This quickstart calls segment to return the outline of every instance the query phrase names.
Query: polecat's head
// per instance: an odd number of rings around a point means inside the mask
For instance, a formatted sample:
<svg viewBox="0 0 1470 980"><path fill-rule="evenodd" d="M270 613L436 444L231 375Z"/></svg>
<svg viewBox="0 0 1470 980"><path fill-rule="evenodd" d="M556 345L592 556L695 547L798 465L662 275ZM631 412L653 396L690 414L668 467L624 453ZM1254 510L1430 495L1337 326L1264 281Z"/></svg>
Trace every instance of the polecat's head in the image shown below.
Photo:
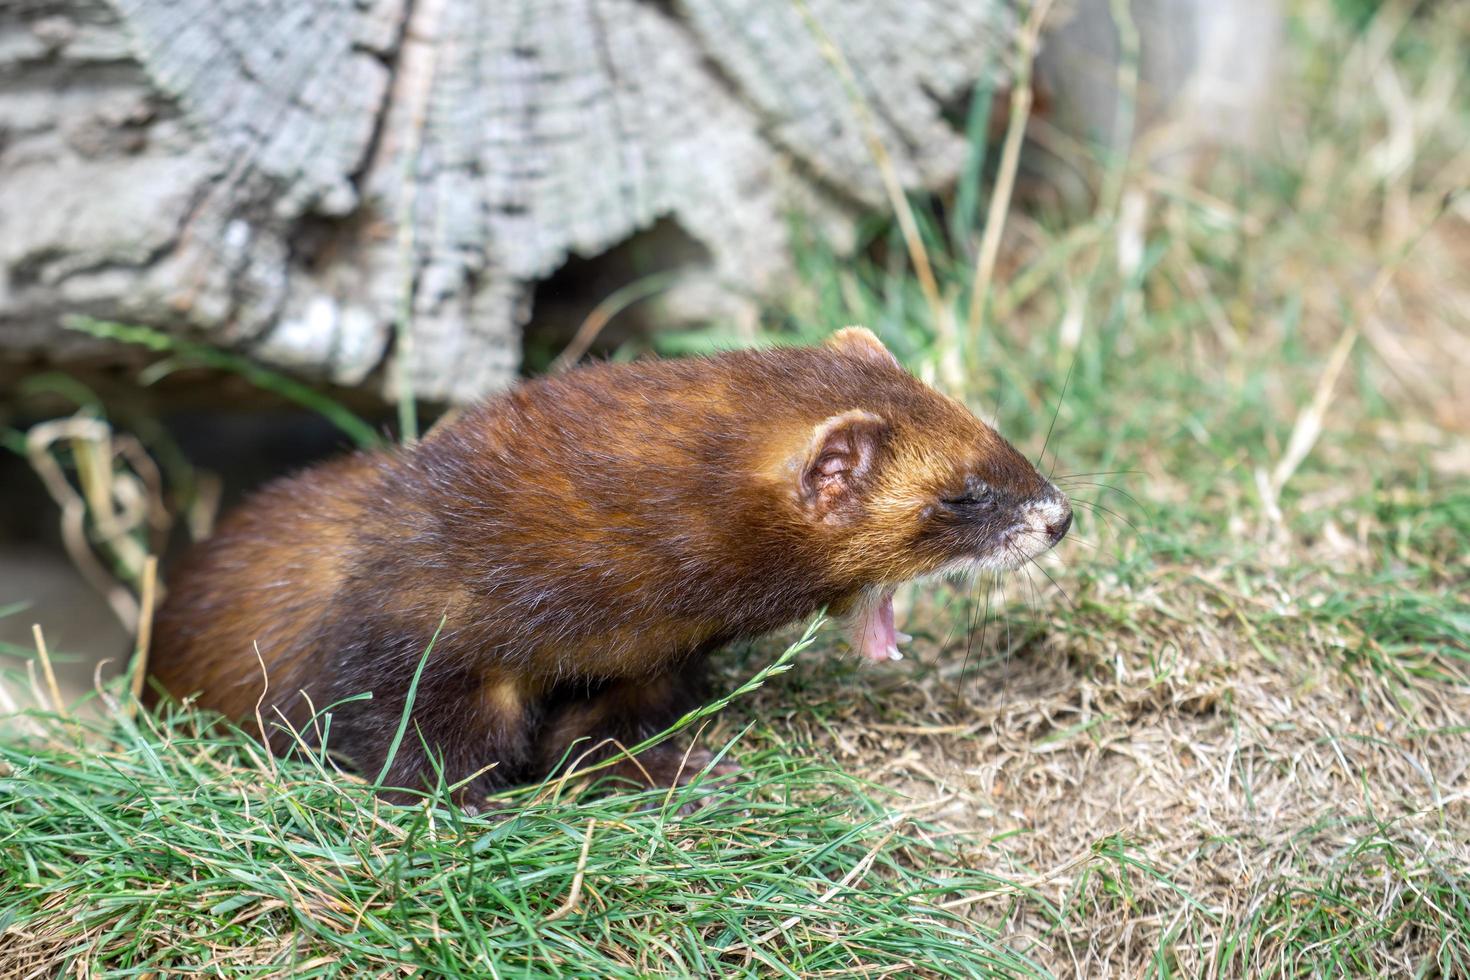
<svg viewBox="0 0 1470 980"><path fill-rule="evenodd" d="M813 360L804 381L809 409L832 410L807 430L793 433L778 469L810 542L814 540L834 582L860 596L849 620L849 642L860 655L875 660L900 659L892 602L894 586L927 575L1015 569L1060 542L1073 517L1068 499L1003 438L956 402L909 375L870 330L851 326L836 333Z"/></svg>
<svg viewBox="0 0 1470 980"><path fill-rule="evenodd" d="M954 399L944 396L908 373L869 330L850 326L831 337L823 351L832 368L823 375L824 397L840 399L835 411L815 425L785 471L795 479L794 498L815 533L819 534L838 574L871 586L889 586L929 574L1014 569L1057 544L1066 533L1073 519L1068 499L1003 438Z"/></svg>

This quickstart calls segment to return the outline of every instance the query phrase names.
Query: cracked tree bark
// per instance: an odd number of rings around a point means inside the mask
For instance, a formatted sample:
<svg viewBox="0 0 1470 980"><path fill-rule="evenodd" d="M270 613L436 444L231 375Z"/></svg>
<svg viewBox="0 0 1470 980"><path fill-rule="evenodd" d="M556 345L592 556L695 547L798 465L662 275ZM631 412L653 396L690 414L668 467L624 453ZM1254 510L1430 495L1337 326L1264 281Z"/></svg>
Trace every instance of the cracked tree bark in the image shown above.
<svg viewBox="0 0 1470 980"><path fill-rule="evenodd" d="M1016 24L1012 0L6 0L0 7L0 357L117 356L57 324L72 312L162 327L343 385L380 384L433 400L466 401L513 380L534 290L571 257L599 257L652 228L666 257L680 245L676 283L660 304L675 321L728 315L779 289L789 269L788 215L801 211L840 242L857 213L887 205L865 126L874 126L906 187L942 188L956 177L966 148L942 114L983 82L1001 87ZM1054 125L1119 150L1136 135L1117 118L1121 36L1140 39L1138 123L1174 127L1173 149L1247 135L1269 94L1279 0L1210 5L1202 0L1073 0L1059 5L1038 62L1038 81L1052 99ZM829 40L853 69L863 110L830 60Z"/></svg>
<svg viewBox="0 0 1470 980"><path fill-rule="evenodd" d="M95 343L58 329L59 318L74 312L163 327L346 385L405 371L419 397L464 402L513 379L533 288L573 255L596 256L659 221L671 221L704 249L704 262L684 273L669 303L687 313L717 314L778 287L789 266L788 213L796 208L841 235L855 211L885 200L862 126L875 125L907 186L938 187L953 179L964 157L963 141L942 118L942 105L965 98L979 79L997 80L1015 26L1007 0L664 0L10 0L0 12L0 352L64 359ZM851 63L869 111L859 116L803 10ZM410 344L394 342L402 318Z"/></svg>

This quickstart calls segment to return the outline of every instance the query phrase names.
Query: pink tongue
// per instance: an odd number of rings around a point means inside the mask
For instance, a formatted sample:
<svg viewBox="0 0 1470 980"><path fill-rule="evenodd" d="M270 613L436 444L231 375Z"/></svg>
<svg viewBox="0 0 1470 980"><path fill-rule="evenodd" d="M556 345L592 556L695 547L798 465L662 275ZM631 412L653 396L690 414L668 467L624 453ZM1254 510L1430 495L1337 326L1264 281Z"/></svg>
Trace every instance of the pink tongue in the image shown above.
<svg viewBox="0 0 1470 980"><path fill-rule="evenodd" d="M849 641L853 649L863 656L874 661L901 660L902 656L897 647L898 635L894 624L893 593L889 591L883 593L876 599L866 602L854 612L849 623Z"/></svg>

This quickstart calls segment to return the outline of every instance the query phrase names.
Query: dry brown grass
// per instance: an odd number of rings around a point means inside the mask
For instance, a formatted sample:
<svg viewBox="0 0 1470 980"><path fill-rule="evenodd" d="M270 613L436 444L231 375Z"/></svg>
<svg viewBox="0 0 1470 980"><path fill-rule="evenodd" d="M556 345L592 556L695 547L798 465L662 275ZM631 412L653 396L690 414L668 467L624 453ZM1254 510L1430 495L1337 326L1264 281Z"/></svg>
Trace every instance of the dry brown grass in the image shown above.
<svg viewBox="0 0 1470 980"><path fill-rule="evenodd" d="M790 690L762 697L790 741L829 753L846 769L903 793L937 828L969 840L971 866L1004 875L1010 886L964 899L976 921L1003 925L1011 942L1059 975L1463 975L1470 971L1470 269L1470 102L1463 71L1470 7L1389 3L1360 35L1340 32L1326 3L1298 10L1274 143L1257 160L1220 159L1194 182L1133 171L1123 181L1118 211L1079 224L1013 215L1004 280L997 284L998 333L974 393L1036 449L1070 362L1084 375L1090 345L1105 346L1094 386L1073 376L1053 442L1064 460L1133 496L1073 483L1072 491L1108 506L1047 567L1004 582L1005 595L917 592L908 623L923 667L861 673L836 665L817 687L831 699L815 717L789 711ZM836 271L849 305L886 315L882 297L861 298L862 276ZM1135 282L1128 277L1149 249L1155 263ZM1029 393L1049 376L1051 402Z"/></svg>
<svg viewBox="0 0 1470 980"><path fill-rule="evenodd" d="M1136 975L1161 967L1190 976L1360 972L1407 975L1432 963L1467 964L1466 889L1470 884L1469 688L1462 672L1453 680L1416 681L1350 669L1344 661L1355 638L1329 624L1314 624L1287 643L1256 637L1235 610L1279 600L1235 593L1226 569L1165 568L1143 589L1097 582L1074 596L1076 611L1050 603L1016 612L1015 628L1036 632L1004 656L987 646L962 674L964 644L950 646L919 685L906 676L870 677L822 714L820 728L800 714L790 715L790 740L827 750L846 769L900 791L939 828L963 835L971 862L1010 881L1008 888L964 899L979 922L1004 924L1009 941L1061 976ZM1326 967L1308 940L1317 933L1339 965ZM767 698L773 713L788 699L778 690ZM919 643L925 660L937 652Z"/></svg>

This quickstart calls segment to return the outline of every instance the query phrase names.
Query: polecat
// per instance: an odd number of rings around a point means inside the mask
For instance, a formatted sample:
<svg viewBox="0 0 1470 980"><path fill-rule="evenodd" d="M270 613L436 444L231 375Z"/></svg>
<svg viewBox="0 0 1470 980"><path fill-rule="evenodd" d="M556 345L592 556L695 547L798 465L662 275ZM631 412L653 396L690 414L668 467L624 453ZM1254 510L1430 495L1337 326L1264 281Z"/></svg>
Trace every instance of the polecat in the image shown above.
<svg viewBox="0 0 1470 980"><path fill-rule="evenodd" d="M492 767L466 784L466 799L547 774L578 738L627 746L667 726L692 704L705 654L733 640L756 637L825 608L850 615L853 649L876 660L899 657L891 598L897 584L934 573L1014 567L1060 540L1072 522L1068 500L1004 439L960 405L909 375L871 332L854 326L838 332L822 347L742 351L701 358L594 365L527 383L481 404L413 447L354 455L272 483L235 511L178 568L156 622L150 669L166 690L242 721L260 710L313 738L312 712L369 691L332 709L329 743L371 776L383 766L421 656L436 635L387 784L417 788L436 779L425 746L450 784ZM618 765L624 774L666 785L678 779L684 754L666 744Z"/></svg>

